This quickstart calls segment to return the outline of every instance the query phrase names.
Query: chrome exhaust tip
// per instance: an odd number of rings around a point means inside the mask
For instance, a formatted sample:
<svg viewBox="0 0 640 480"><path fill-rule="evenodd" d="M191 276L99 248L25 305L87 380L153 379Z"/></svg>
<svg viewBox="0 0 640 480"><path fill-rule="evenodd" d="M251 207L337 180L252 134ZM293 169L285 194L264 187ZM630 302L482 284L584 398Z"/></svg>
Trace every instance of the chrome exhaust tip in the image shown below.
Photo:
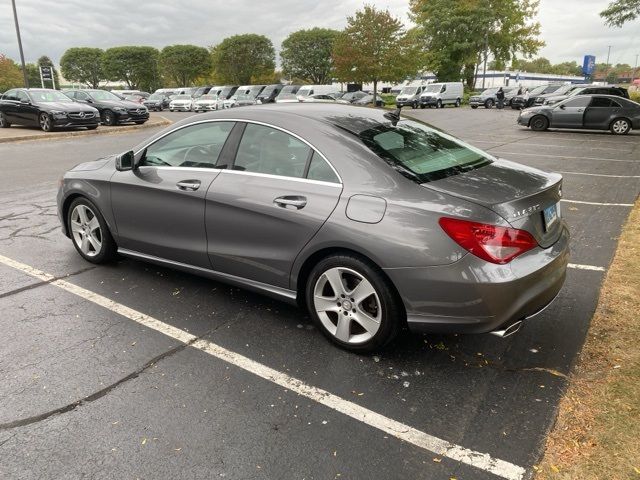
<svg viewBox="0 0 640 480"><path fill-rule="evenodd" d="M490 333L499 337L504 338L514 334L519 331L521 327L523 322L520 320L510 325L504 329L500 330L496 330L491 332Z"/></svg>

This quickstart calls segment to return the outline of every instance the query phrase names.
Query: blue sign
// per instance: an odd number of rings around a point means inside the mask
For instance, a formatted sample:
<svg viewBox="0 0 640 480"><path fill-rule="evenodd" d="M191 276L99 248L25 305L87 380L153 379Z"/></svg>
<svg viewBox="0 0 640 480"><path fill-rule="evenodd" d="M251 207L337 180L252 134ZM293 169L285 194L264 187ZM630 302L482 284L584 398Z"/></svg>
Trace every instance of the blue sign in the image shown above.
<svg viewBox="0 0 640 480"><path fill-rule="evenodd" d="M585 55L584 58L582 70L584 75L588 76L592 75L595 69L595 56L591 55Z"/></svg>

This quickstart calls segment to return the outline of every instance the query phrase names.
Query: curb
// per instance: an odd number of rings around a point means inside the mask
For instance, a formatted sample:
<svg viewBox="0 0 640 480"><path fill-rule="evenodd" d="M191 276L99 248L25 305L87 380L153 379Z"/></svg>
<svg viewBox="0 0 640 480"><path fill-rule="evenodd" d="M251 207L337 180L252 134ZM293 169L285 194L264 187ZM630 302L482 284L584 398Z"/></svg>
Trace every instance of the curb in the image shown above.
<svg viewBox="0 0 640 480"><path fill-rule="evenodd" d="M152 123L148 122L141 125L127 125L116 127L110 127L107 129L84 130L63 132L50 132L48 133L42 132L38 134L17 136L5 138L0 138L0 143L7 143L25 141L34 141L67 138L78 136L116 134L123 132L127 132L170 125L172 121L164 117L160 116L161 120Z"/></svg>

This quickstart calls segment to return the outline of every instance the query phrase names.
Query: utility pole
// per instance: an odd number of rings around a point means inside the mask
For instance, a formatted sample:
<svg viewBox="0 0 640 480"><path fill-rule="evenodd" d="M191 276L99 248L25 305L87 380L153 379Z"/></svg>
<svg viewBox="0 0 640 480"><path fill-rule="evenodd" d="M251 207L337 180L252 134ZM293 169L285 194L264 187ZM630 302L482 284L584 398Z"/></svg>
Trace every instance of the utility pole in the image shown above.
<svg viewBox="0 0 640 480"><path fill-rule="evenodd" d="M25 88L29 88L27 75L26 68L23 51L19 26L16 8L15 0L12 0L12 4L15 24L21 62L24 82Z"/></svg>
<svg viewBox="0 0 640 480"><path fill-rule="evenodd" d="M485 42L484 57L483 76L482 83L482 87L483 91L485 89L486 71L487 66L488 48L488 35L489 34L485 33ZM474 87L475 89L475 84Z"/></svg>
<svg viewBox="0 0 640 480"><path fill-rule="evenodd" d="M635 65L632 74L631 82L629 83L633 84L633 80L634 81L637 68L638 64L638 59L639 55L637 54L636 54L635 59Z"/></svg>

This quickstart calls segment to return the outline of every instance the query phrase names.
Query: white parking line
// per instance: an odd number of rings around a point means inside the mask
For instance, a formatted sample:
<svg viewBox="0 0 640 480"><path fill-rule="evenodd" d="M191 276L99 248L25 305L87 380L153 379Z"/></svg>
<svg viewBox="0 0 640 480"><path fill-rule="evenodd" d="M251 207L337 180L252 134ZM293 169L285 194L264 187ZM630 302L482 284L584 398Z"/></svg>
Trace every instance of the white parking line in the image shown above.
<svg viewBox="0 0 640 480"><path fill-rule="evenodd" d="M569 263L567 268L583 270L596 271L605 271L604 267L589 265L577 264Z"/></svg>
<svg viewBox="0 0 640 480"><path fill-rule="evenodd" d="M559 148L570 148L574 149L582 145L567 145L547 144L525 143L521 142L517 142L518 146L546 147ZM500 143L500 140L491 141L487 140L468 140L472 143L486 143L491 144ZM613 149L610 147L599 147L587 146L588 150L594 150L596 149L610 151ZM621 152L630 154L633 152L629 151L630 152Z"/></svg>
<svg viewBox="0 0 640 480"><path fill-rule="evenodd" d="M492 457L488 454L471 450L431 435L375 412L324 390L305 383L301 380L262 364L207 340L202 339L147 315L93 292L63 280L57 280L51 275L25 264L0 255L0 262L6 265L89 301L138 323L184 343L191 343L190 346L285 388L401 440L440 456L460 462L509 480L522 480L526 472L523 467Z"/></svg>
<svg viewBox="0 0 640 480"><path fill-rule="evenodd" d="M563 202L577 204L593 205L600 206L614 206L629 207L633 207L634 205L635 204L619 203L606 203L596 202L580 201L576 200L562 199L561 201Z"/></svg>
<svg viewBox="0 0 640 480"><path fill-rule="evenodd" d="M618 175L604 174L586 173L582 172L562 171L555 171L555 173L566 174L578 175L587 176L604 177L611 178L640 178L640 175Z"/></svg>
<svg viewBox="0 0 640 480"><path fill-rule="evenodd" d="M572 159L591 160L604 161L619 162L636 163L640 164L640 161L636 160L630 160L618 159L595 157L573 156L560 155L556 155L535 153L515 152L507 152L502 151L498 152L492 152L492 154L497 155L515 155L541 157L555 158ZM490 148L489 150L494 150Z"/></svg>

